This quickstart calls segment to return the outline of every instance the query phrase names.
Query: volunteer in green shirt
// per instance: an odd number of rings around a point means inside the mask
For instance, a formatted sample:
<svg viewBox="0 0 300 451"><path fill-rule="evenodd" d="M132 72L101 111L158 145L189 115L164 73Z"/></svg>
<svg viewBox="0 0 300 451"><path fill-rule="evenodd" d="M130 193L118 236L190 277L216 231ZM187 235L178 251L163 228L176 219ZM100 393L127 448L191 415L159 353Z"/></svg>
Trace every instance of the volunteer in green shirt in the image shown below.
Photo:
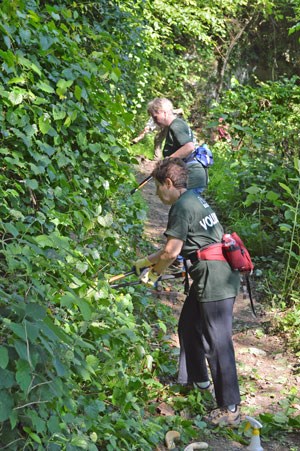
<svg viewBox="0 0 300 451"><path fill-rule="evenodd" d="M181 158L188 163L188 175L187 188L195 190L195 192L200 193L206 188L208 181L208 173L207 168L204 168L201 163L190 157L195 148L195 144L193 134L189 126L182 118L178 118L174 112L172 102L166 98L156 98L148 104L148 112L152 117L156 124L161 127L167 127L167 131L163 151L163 157Z"/></svg>
<svg viewBox="0 0 300 451"><path fill-rule="evenodd" d="M193 384L202 389L208 389L210 384L206 361L208 361L213 382L218 408L211 412L207 420L216 426L220 424L237 425L240 421L240 414L239 410L240 398L232 336L232 315L235 298L238 293L240 280L239 273L232 271L222 254L221 243L223 229L215 213L204 199L192 191L186 189L187 173L187 165L179 158L170 158L159 162L151 174L155 180L158 196L163 203L171 206L165 233L167 241L162 249L144 258L137 260L134 264L138 273L145 267L140 276L141 280L148 285L154 284L159 276L180 254L191 261L189 272L193 282L183 307L179 321L178 330L180 350L178 382L182 384ZM199 249L202 254L199 261Z"/></svg>

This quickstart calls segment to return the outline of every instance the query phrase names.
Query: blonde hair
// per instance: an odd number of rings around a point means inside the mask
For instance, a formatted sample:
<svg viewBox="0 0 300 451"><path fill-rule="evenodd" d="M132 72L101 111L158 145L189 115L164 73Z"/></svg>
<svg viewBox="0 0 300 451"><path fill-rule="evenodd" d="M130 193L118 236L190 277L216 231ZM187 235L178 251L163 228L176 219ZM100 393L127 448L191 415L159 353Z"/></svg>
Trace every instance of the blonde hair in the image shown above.
<svg viewBox="0 0 300 451"><path fill-rule="evenodd" d="M154 99L148 103L147 110L150 115L154 114L161 110L173 113L173 105L171 101L169 99L165 98L156 98Z"/></svg>

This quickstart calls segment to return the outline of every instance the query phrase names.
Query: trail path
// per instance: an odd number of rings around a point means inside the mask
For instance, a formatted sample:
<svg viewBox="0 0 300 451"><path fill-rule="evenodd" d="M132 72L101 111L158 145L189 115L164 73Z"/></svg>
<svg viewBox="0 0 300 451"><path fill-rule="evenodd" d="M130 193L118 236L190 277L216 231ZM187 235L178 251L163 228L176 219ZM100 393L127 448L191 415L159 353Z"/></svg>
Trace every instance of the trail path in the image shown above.
<svg viewBox="0 0 300 451"><path fill-rule="evenodd" d="M279 413L284 410L280 403L285 400L292 387L299 387L300 375L295 372L299 364L294 357L286 351L283 340L278 336L268 334L269 317L263 313L263 308L257 304L258 318L254 318L251 313L249 298L244 299L242 292L235 303L234 316L234 341L238 373L241 381L242 409L242 414L255 417L261 413ZM155 246L159 246L166 241L163 235L167 222L168 207L161 204L155 193L155 185L152 179L141 191L149 206L148 219L145 225L144 233L148 240ZM300 451L300 435L294 434L288 434L286 438L261 442L265 451ZM215 451L238 451L247 447L235 442L228 440L223 437L214 436L208 440L211 449ZM168 296L161 300L172 308L175 316L179 318L184 296L180 294L172 298ZM139 182L149 175L155 164L152 160L142 160L139 165L137 177ZM174 333L171 339L173 345L178 347L177 337ZM300 415L300 405L295 405L298 409Z"/></svg>

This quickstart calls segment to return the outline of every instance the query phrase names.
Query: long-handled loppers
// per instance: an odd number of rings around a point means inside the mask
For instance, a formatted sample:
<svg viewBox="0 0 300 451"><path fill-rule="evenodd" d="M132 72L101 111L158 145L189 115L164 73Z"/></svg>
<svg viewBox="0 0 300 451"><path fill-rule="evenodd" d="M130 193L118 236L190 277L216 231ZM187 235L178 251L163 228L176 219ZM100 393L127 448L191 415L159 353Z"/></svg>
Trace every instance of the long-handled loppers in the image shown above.
<svg viewBox="0 0 300 451"><path fill-rule="evenodd" d="M111 284L111 282L114 282L118 280L126 277L133 274L136 274L136 271L134 267L129 271L115 276L113 276L110 280L109 278L110 287L115 289L124 287L137 285L143 283L141 280L135 281L126 282L115 284ZM159 282L167 280L173 280L178 278L182 278L186 276L186 272L184 271L180 271L172 274L163 274L158 278L157 282Z"/></svg>
<svg viewBox="0 0 300 451"><path fill-rule="evenodd" d="M152 179L152 175L150 175L139 184L138 187L135 188L130 191L130 193L131 195L135 193L136 191L140 189L147 183Z"/></svg>

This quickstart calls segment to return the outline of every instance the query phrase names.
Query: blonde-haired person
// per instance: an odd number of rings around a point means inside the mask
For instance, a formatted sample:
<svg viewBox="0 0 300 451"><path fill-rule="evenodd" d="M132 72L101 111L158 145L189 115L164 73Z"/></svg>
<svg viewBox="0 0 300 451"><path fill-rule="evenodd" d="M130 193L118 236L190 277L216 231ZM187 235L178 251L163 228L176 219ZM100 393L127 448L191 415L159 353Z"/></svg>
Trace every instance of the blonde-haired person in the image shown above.
<svg viewBox="0 0 300 451"><path fill-rule="evenodd" d="M155 132L154 141L154 159L157 160L162 159L162 149L163 143L165 139L167 131L167 127L161 127L154 121L152 117L150 117L146 124L144 128L136 137L132 139L132 144L136 144L142 140L147 134ZM173 109L173 112L176 117L182 117L183 113L182 107L177 109Z"/></svg>
<svg viewBox="0 0 300 451"><path fill-rule="evenodd" d="M166 128L166 133L165 142L163 150L163 158L180 158L188 164L188 189L192 189L199 194L206 188L208 181L208 173L206 168L192 156L192 154L195 148L195 143L193 133L190 127L183 119L178 117L175 115L172 102L166 98L156 98L149 102L147 109L154 121L158 126Z"/></svg>

